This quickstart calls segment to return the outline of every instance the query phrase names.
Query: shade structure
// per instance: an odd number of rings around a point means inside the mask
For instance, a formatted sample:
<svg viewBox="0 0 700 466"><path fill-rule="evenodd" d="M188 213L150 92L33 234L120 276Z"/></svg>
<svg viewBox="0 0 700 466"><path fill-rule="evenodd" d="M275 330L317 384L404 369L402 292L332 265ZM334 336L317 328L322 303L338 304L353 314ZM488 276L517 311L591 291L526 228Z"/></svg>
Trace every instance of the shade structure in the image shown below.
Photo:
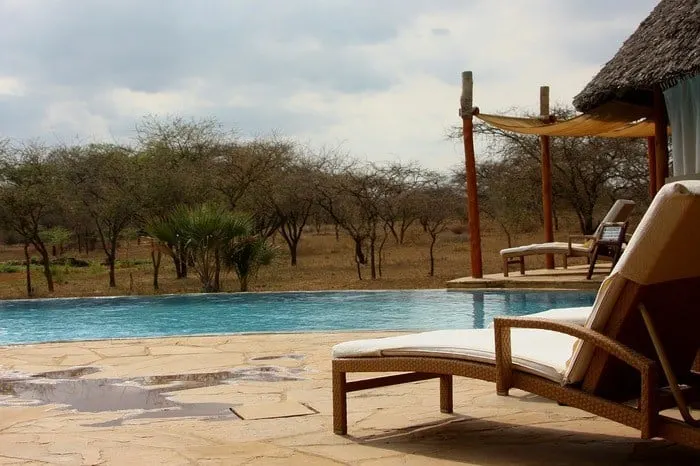
<svg viewBox="0 0 700 466"><path fill-rule="evenodd" d="M622 137L632 138L653 137L655 133L653 117L649 108L618 102L611 102L568 120L558 121L548 121L541 119L514 117L479 113L475 113L476 117L488 124L501 129L522 134L545 136L570 137L584 137L589 136L617 138Z"/></svg>
<svg viewBox="0 0 700 466"><path fill-rule="evenodd" d="M660 86L665 89L676 84L681 80L700 73L700 2L696 0L661 0L651 13L622 45L613 58L605 64L597 74L573 100L574 105L580 112L589 112L607 102L616 101L652 107L654 87Z"/></svg>

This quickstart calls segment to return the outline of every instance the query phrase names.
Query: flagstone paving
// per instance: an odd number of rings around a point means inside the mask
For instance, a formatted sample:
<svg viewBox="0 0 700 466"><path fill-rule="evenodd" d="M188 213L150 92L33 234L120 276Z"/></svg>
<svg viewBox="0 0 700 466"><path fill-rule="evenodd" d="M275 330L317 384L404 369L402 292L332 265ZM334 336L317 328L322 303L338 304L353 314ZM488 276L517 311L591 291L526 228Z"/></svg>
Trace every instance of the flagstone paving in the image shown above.
<svg viewBox="0 0 700 466"><path fill-rule="evenodd" d="M456 464L499 465L618 464L631 465L700 464L700 453L661 441L641 441L634 430L517 390L509 397L496 397L494 384L466 379L455 379L455 415L440 414L437 380L350 394L349 403L349 437L335 436L331 429L330 349L336 342L390 333L303 333L95 341L0 347L0 464L120 464L333 465L439 465Z"/></svg>

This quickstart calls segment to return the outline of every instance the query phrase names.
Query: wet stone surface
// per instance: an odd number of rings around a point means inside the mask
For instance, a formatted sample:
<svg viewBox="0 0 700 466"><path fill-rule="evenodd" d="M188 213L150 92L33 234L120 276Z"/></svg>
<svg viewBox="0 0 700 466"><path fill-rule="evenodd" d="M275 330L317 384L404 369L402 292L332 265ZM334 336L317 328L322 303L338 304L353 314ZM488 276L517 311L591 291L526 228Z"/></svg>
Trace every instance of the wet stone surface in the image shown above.
<svg viewBox="0 0 700 466"><path fill-rule="evenodd" d="M303 369L291 369L273 366L240 367L229 371L138 377L127 379L81 379L82 376L99 372L96 367L81 367L29 375L14 374L6 378L0 377L0 406L34 405L39 404L58 404L77 411L97 413L102 412L135 411L115 420L89 425L96 427L108 427L122 424L125 420L142 419L155 419L185 417L203 417L215 419L238 419L229 403L182 403L171 400L169 396L172 392L217 385L234 383L238 381L256 381L269 382L302 380Z"/></svg>

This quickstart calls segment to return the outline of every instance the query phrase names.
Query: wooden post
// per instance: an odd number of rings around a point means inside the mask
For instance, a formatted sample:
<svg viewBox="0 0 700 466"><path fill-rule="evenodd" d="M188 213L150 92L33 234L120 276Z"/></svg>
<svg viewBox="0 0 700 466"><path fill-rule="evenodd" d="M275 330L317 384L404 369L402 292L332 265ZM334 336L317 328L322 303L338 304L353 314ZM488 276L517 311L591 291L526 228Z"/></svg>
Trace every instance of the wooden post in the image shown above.
<svg viewBox="0 0 700 466"><path fill-rule="evenodd" d="M668 175L668 119L663 94L660 86L655 86L653 96L653 111L655 126L655 140L656 192L664 185L666 176Z"/></svg>
<svg viewBox="0 0 700 466"><path fill-rule="evenodd" d="M544 242L554 242L552 202L552 171L550 147L550 140L549 136L540 136L540 143L541 153L542 199L544 226ZM549 98L549 86L540 86L540 117L548 121L550 117ZM545 254L545 265L547 269L554 269L555 266L553 254Z"/></svg>
<svg viewBox="0 0 700 466"><path fill-rule="evenodd" d="M656 176L656 140L654 136L650 136L652 137L647 137L647 150L648 160L649 182L649 191L650 197L652 200L655 196L657 191L656 186L657 181Z"/></svg>
<svg viewBox="0 0 700 466"><path fill-rule="evenodd" d="M463 125L463 137L465 157L467 207L470 236L471 270L473 278L483 278L479 210L478 201L476 169L473 136L473 79L471 71L464 71L462 75L462 94L460 100L460 114Z"/></svg>

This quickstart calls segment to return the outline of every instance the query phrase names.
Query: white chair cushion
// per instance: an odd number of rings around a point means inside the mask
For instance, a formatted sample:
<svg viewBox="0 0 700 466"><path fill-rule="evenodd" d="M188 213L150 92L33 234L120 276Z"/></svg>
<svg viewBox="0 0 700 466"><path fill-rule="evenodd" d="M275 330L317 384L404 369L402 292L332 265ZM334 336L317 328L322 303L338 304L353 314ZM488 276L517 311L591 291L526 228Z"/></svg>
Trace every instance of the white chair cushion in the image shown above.
<svg viewBox="0 0 700 466"><path fill-rule="evenodd" d="M569 252L569 246L567 242L550 242L546 243L538 243L502 249L499 253L505 257L512 257L522 255L528 255L552 253L553 254L565 254ZM571 246L571 250L576 253L583 254L588 254L591 250L591 246L588 246L574 242Z"/></svg>
<svg viewBox="0 0 700 466"><path fill-rule="evenodd" d="M358 340L341 343L333 347L333 358L383 357L392 356L421 357L440 357L495 364L495 341L493 329L463 329L461 330L443 330L376 339ZM574 344L577 339L564 334L543 330L521 329L513 329L511 335L511 347L513 363L518 369L561 383Z"/></svg>
<svg viewBox="0 0 700 466"><path fill-rule="evenodd" d="M592 311L593 307L591 306L584 306L582 307L556 308L528 315L526 317L539 318L550 320L584 326ZM488 326L493 328L493 323Z"/></svg>

